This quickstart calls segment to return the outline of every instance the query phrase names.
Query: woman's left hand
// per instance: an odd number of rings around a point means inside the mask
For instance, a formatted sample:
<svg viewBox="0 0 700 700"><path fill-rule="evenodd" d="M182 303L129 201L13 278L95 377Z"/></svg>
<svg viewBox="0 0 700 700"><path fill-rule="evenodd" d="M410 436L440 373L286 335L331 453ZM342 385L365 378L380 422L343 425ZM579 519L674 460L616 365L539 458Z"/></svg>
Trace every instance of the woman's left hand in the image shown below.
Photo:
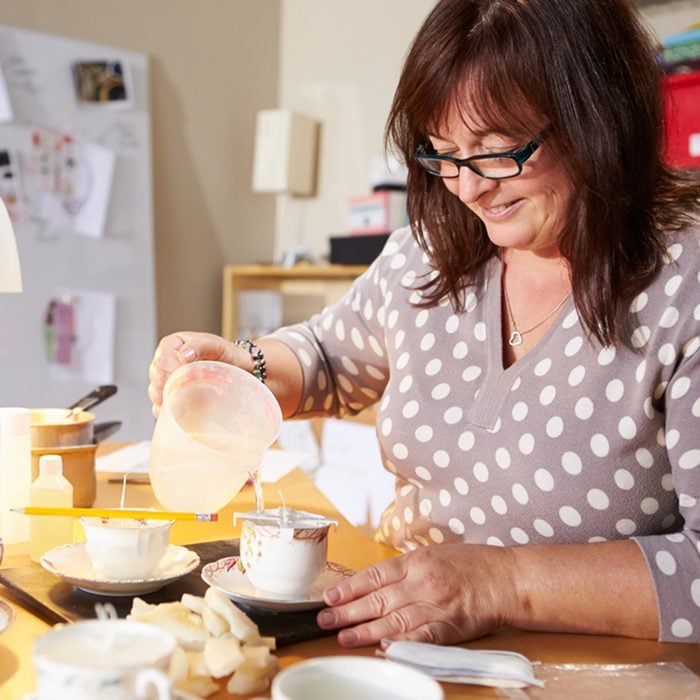
<svg viewBox="0 0 700 700"><path fill-rule="evenodd" d="M354 647L374 644L385 638L408 640L442 644L459 642L481 636L508 624L518 600L512 553L507 548L481 545L456 544L424 547L404 555L378 563L326 589L323 600L330 606L319 613L318 624L325 629L345 628L338 633L338 641L343 647Z"/></svg>

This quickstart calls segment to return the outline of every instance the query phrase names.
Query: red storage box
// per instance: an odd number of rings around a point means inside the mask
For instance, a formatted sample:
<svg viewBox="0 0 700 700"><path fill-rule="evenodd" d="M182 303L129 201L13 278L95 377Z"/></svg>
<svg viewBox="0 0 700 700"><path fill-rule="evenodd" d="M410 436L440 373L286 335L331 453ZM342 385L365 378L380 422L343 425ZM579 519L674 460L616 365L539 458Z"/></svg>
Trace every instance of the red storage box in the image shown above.
<svg viewBox="0 0 700 700"><path fill-rule="evenodd" d="M406 191L394 191L380 190L364 196L350 198L349 221L349 232L354 235L375 234L385 234L408 224L406 208Z"/></svg>
<svg viewBox="0 0 700 700"><path fill-rule="evenodd" d="M662 84L665 101L665 109L667 124L665 155L668 162L677 167L690 168L700 168L700 71L672 74L664 77Z"/></svg>

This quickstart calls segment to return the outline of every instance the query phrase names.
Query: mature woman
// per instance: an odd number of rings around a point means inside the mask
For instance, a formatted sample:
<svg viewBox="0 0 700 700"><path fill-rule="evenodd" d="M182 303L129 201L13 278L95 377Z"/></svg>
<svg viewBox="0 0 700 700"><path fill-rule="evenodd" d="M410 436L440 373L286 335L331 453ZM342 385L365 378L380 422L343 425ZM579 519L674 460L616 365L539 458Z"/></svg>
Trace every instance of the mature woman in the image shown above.
<svg viewBox="0 0 700 700"><path fill-rule="evenodd" d="M377 537L406 554L367 569L327 590L319 624L338 629L341 645L366 645L387 637L454 643L506 626L535 630L601 633L676 641L700 641L700 345L698 185L663 164L659 76L650 42L627 0L441 0L428 16L408 55L391 110L386 134L408 162L410 228L393 233L384 251L341 302L303 324L282 330L250 347L205 334L181 333L164 338L152 363L150 395L157 408L165 377L179 364L197 359L218 359L259 371L265 362L268 382L288 417L349 413L379 401L377 429L385 467L396 475L396 499L384 515Z"/></svg>

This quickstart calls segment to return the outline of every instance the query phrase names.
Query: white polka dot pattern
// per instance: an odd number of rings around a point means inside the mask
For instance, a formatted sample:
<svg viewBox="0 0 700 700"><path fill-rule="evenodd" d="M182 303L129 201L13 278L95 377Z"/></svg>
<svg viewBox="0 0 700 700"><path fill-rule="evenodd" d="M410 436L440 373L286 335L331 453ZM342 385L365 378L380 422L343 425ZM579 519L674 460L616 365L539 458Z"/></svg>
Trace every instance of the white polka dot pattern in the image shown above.
<svg viewBox="0 0 700 700"><path fill-rule="evenodd" d="M700 642L700 540L697 529L700 522L700 304L699 247L696 233L676 233L668 243L668 261L658 278L629 304L629 336L623 344L603 348L588 339L571 300L563 307L546 339L504 373L501 363L500 263L494 259L486 265L486 285L465 290L465 311L458 314L446 300L429 310L411 306L422 299L416 287L433 272L406 229L392 235L382 255L358 281L345 299L307 322L275 334L297 353L304 376L304 395L299 416L352 413L378 400L377 434L385 465L402 483L378 530L382 540L405 551L425 545L464 541L499 546L525 546L532 543L586 543L633 537L643 551L660 599L661 639Z"/></svg>

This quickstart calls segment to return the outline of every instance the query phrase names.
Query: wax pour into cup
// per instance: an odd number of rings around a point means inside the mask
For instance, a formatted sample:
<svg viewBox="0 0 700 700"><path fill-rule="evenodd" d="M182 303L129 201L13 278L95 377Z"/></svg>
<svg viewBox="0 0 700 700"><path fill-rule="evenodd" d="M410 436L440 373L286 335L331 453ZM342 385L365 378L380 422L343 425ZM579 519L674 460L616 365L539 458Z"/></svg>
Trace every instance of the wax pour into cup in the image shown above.
<svg viewBox="0 0 700 700"><path fill-rule="evenodd" d="M327 559L328 533L331 526L337 524L336 520L316 514L284 507L235 514L234 522L239 518L242 522L240 545L240 563L248 580L259 592L281 599L291 599L306 595L325 567Z"/></svg>
<svg viewBox="0 0 700 700"><path fill-rule="evenodd" d="M264 452L277 438L282 420L279 404L270 390L255 377L239 368L221 362L201 361L180 366L168 379L163 390L163 401L152 439L150 466L151 482L156 498L165 509L174 511L217 512L235 496L245 483L250 473L257 473Z"/></svg>

